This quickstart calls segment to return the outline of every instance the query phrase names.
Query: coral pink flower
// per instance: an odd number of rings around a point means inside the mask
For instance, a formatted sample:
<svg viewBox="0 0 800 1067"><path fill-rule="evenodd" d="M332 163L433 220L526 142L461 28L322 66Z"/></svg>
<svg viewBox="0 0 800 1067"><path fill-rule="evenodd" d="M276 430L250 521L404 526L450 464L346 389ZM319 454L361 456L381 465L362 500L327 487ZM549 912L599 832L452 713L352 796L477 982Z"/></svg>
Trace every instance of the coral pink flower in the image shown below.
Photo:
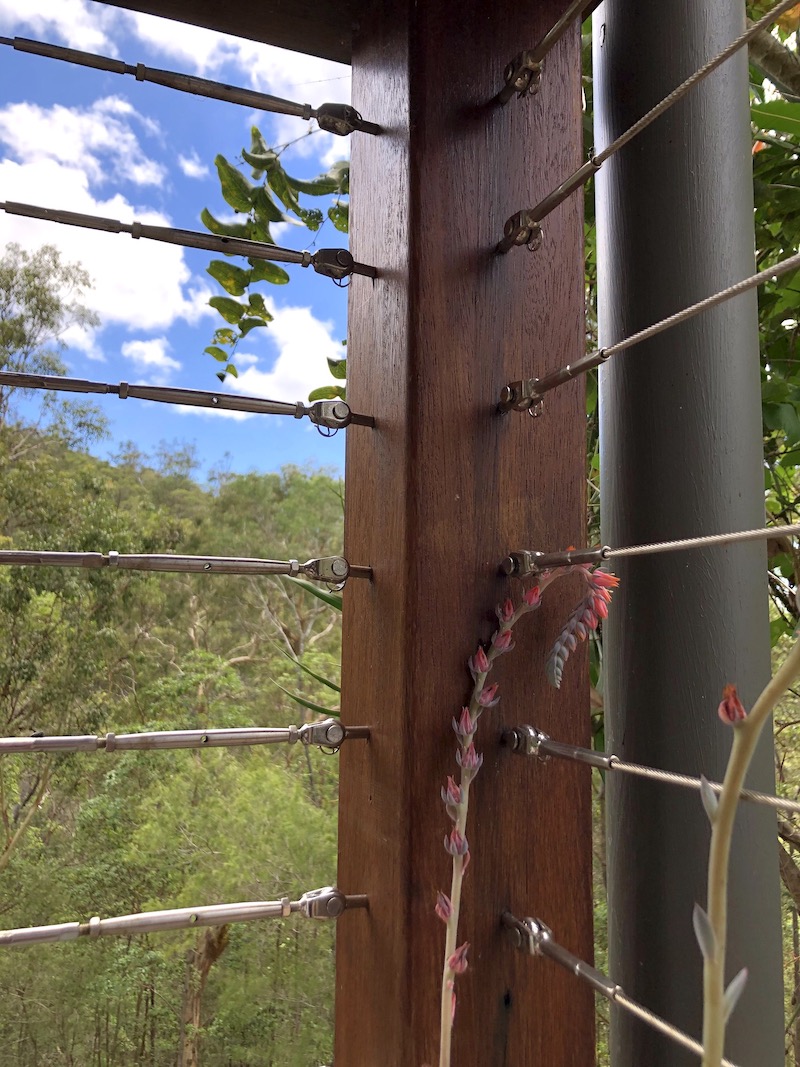
<svg viewBox="0 0 800 1067"><path fill-rule="evenodd" d="M618 586L620 580L618 576L605 571L595 570L590 577L591 582L596 586L612 589Z"/></svg>

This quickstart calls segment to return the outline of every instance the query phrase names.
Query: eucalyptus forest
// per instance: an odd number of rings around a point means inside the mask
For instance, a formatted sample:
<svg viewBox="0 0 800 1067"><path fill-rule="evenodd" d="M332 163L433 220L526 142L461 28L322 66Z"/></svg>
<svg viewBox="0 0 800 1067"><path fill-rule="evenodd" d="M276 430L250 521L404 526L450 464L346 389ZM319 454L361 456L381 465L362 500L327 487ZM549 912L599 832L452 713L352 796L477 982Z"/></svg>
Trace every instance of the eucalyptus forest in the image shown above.
<svg viewBox="0 0 800 1067"><path fill-rule="evenodd" d="M301 746L256 749L9 756L0 760L0 915L6 928L217 902L274 899L336 881L336 759ZM335 680L338 670L338 614L298 585L272 578L183 576L7 568L0 575L0 713L3 735L72 734L298 723L311 714L288 694L336 708L336 693L298 665ZM298 1065L321 1063L330 1055L333 930L329 924L289 920L5 951L0 956L0 1065L25 1065ZM342 503L340 483L322 472L286 469L279 473L233 476L218 471L204 487L196 481L192 450L172 443L151 458L122 443L112 464L93 458L88 449L103 430L100 414L80 405L49 404L35 424L17 417L11 398L3 395L0 431L0 537L3 546L94 550L113 545L120 552L252 553L254 545L288 557L300 543L312 554L328 555L341 546ZM87 279L48 247L32 255L11 247L0 262L0 341L5 363L32 370L59 370L57 335L82 310L79 298Z"/></svg>

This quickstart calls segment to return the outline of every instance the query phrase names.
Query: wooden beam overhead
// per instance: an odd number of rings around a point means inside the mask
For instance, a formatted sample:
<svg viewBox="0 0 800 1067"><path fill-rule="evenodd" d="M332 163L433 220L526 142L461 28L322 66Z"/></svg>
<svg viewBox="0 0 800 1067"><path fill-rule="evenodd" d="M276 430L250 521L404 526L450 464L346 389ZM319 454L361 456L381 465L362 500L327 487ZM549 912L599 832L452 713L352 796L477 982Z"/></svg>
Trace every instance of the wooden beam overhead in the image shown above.
<svg viewBox="0 0 800 1067"><path fill-rule="evenodd" d="M222 4L214 0L115 0L112 6L159 16L299 52L344 63L351 62L353 21L356 9L362 7L354 0L337 0L336 4L323 0L264 0L257 4L230 3ZM95 3L107 3L107 0L94 0Z"/></svg>

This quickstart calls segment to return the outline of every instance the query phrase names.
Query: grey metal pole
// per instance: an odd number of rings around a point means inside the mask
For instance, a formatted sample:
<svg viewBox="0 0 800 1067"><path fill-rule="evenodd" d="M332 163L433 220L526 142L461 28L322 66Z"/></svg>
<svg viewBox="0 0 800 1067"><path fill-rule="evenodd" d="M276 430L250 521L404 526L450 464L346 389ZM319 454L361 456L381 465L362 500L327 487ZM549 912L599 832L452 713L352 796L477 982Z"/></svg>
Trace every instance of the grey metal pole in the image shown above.
<svg viewBox="0 0 800 1067"><path fill-rule="evenodd" d="M763 526L764 520L756 297L751 292L614 357L600 372L603 543L625 545ZM747 56L740 52L602 167L596 179L600 344L606 346L754 272ZM718 779L723 772L732 737L714 714L724 683L735 682L746 706L753 703L770 671L764 544L738 544L704 553L698 550L614 561L622 580L605 633L607 746L625 760ZM609 972L634 998L695 1037L701 1035L702 967L690 920L695 900L705 905L709 827L698 797L625 776L607 776L609 928ZM726 0L607 0L593 16L595 148L600 150L744 29L744 5ZM728 955L730 976L746 964L751 980L729 1024L726 1054L743 1067L778 1067L783 1064L783 1008L779 892L775 816L767 810L741 810L733 853ZM615 1067L695 1065L696 1058L616 1010L612 1017L611 1060ZM747 785L764 792L775 791L771 739L765 736Z"/></svg>

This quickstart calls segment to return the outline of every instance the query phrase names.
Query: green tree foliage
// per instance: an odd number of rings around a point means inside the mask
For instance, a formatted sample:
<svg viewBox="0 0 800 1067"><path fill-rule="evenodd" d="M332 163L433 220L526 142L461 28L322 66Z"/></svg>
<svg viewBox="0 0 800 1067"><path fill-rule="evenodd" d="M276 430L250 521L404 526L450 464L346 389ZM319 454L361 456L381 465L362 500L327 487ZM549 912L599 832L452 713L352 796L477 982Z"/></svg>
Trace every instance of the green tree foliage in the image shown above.
<svg viewBox="0 0 800 1067"><path fill-rule="evenodd" d="M281 897L336 881L336 760L297 748L2 757L0 761L0 910L5 928L196 904ZM283 580L12 567L0 570L0 715L3 735L289 724L309 715L276 685L319 703L335 694L296 664L297 658L322 677L338 675L338 614L299 587ZM0 1067L59 1065L181 1067L306 1067L330 1060L334 930L325 924L291 920L222 928L214 933L217 954L200 981L206 931L5 950L0 959ZM192 451L166 444L153 461L125 445L115 466L67 448L63 439L17 425L0 427L0 545L21 548L232 553L275 557L326 554L342 543L340 485L324 474L288 468L281 473L220 478L211 489L192 481ZM4 462L22 434L30 443L14 463Z"/></svg>

